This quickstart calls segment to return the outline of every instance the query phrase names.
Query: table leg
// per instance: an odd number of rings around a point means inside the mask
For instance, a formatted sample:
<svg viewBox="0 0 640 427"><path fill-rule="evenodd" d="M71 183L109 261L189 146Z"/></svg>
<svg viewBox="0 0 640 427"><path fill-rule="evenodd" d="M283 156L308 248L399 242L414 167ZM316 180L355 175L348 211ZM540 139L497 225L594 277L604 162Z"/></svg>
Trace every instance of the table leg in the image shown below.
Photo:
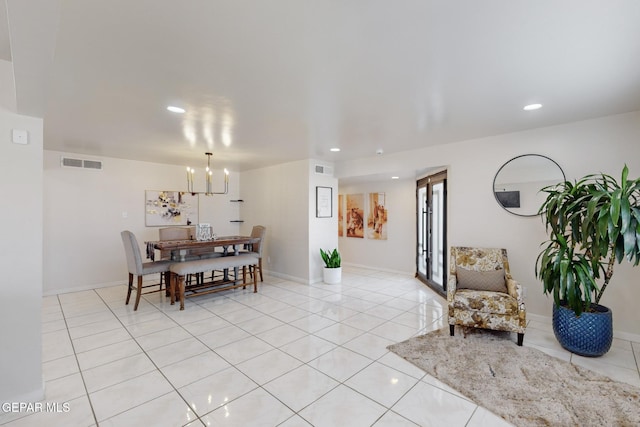
<svg viewBox="0 0 640 427"><path fill-rule="evenodd" d="M234 267L234 284L237 284L239 280L238 281L239 275L239 269L238 267ZM233 247L234 256L240 255L239 254L238 247L239 246L234 244Z"/></svg>
<svg viewBox="0 0 640 427"><path fill-rule="evenodd" d="M223 281L228 282L229 280L229 271L228 269L224 269L223 272ZM223 256L228 256L228 246L226 245L224 246L223 247Z"/></svg>

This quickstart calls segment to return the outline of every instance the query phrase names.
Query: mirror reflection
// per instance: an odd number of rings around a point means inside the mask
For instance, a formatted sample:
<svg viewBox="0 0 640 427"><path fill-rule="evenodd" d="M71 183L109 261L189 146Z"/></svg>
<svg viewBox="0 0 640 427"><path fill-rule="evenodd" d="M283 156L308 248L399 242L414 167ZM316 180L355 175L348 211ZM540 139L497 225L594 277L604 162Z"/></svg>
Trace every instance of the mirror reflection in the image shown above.
<svg viewBox="0 0 640 427"><path fill-rule="evenodd" d="M546 156L534 154L526 154L514 158L505 163L498 171L494 177L493 188L495 198L504 209L516 215L525 216L536 216L539 208L545 199L546 194L539 191L544 187L565 181L565 174L556 162Z"/></svg>

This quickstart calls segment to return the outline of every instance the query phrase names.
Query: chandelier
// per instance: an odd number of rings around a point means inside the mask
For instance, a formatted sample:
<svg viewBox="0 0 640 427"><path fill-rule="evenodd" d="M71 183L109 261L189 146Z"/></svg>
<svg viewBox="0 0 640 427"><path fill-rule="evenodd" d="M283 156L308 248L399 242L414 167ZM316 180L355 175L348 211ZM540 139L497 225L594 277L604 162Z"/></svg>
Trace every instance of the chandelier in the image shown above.
<svg viewBox="0 0 640 427"><path fill-rule="evenodd" d="M213 173L210 165L210 161L212 154L211 152L206 152L205 154L207 157L207 165L205 173L206 191L204 192L198 192L194 191L194 185L193 180L195 169L187 167L187 192L193 194L193 195L198 194L210 195L217 194L228 194L229 171L226 169L224 169L224 191L216 192L212 191L212 177Z"/></svg>

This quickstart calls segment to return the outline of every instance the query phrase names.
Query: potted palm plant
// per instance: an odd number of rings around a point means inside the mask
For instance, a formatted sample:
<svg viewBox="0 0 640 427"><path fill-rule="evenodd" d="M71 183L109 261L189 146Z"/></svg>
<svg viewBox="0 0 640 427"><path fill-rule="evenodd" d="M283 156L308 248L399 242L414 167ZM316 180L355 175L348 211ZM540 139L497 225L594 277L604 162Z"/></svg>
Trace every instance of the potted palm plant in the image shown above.
<svg viewBox="0 0 640 427"><path fill-rule="evenodd" d="M625 259L637 266L640 261L640 178L633 180L628 179L628 169L625 164L619 182L611 176L604 174L587 175L574 183L568 181L542 189L547 196L539 211L550 237L537 258L535 272L543 284L545 294L552 294L554 299L553 318L553 327L556 338L564 348L574 353L586 356L601 356L609 350L613 336L612 311L599 303L612 277L615 263L620 263Z"/></svg>
<svg viewBox="0 0 640 427"><path fill-rule="evenodd" d="M323 279L325 283L330 284L336 284L341 282L341 257L336 248L332 251L325 251L322 249L320 249L320 253L325 265Z"/></svg>

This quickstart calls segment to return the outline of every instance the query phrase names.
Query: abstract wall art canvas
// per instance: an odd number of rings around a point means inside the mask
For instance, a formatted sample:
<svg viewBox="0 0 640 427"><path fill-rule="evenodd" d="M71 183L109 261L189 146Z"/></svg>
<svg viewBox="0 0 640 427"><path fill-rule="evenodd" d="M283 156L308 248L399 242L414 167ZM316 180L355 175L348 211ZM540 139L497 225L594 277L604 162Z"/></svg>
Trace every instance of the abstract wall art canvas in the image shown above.
<svg viewBox="0 0 640 427"><path fill-rule="evenodd" d="M145 190L145 226L169 226L190 225L198 223L198 196L193 194L176 191L167 191Z"/></svg>

